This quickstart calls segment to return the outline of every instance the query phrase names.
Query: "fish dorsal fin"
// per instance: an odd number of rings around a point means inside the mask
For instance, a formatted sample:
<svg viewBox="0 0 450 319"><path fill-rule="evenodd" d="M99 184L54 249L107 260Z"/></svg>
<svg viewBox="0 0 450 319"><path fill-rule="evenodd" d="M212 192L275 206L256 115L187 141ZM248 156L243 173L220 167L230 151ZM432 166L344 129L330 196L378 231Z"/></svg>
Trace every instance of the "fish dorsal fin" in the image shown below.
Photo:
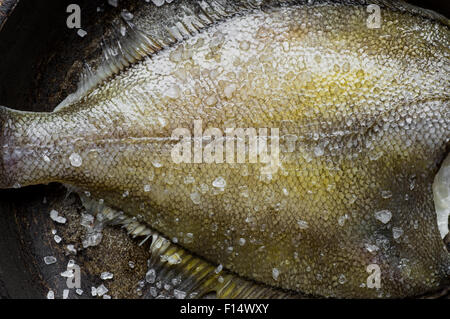
<svg viewBox="0 0 450 319"><path fill-rule="evenodd" d="M448 19L432 11L416 7L403 1L379 0L252 0L211 0L195 1L182 0L163 5L164 6L155 10L154 15L160 20L168 20L157 24L146 24L145 13L136 12L138 18L140 18L139 27L122 17L120 21L112 25L111 37L102 41L104 59L96 71L92 71L90 67L86 67L75 93L71 94L55 108L56 112L85 96L93 89L107 79L119 73L135 63L153 55L162 50L199 32L209 26L232 16L250 10L298 4L336 4L363 5L376 4L389 9L407 12L438 21L446 25L450 25Z"/></svg>
<svg viewBox="0 0 450 319"><path fill-rule="evenodd" d="M131 65L161 50L166 44L147 36L142 32L134 27L129 23L123 23L120 27L116 24L111 27L113 36L109 39L103 39L101 43L103 51L103 61L99 66L95 72L86 64L84 72L81 75L77 90L69 96L56 107L54 111L60 110L83 97L98 85L107 79L119 73Z"/></svg>
<svg viewBox="0 0 450 319"><path fill-rule="evenodd" d="M118 74L130 66L162 50L199 32L209 26L246 9L256 8L256 5L235 3L224 8L219 1L214 0L210 1L201 1L193 5L185 5L172 11L183 14L173 19L155 32L155 28L150 25L146 27L145 22L139 27L122 17L120 21L111 23L111 36L102 40L103 60L94 72L87 64L80 78L77 90L69 96L56 107L54 111L59 111L85 96L102 82L113 76Z"/></svg>
<svg viewBox="0 0 450 319"><path fill-rule="evenodd" d="M141 238L139 246L151 239L150 250L150 256L146 281L153 289L148 288L145 297L152 298L158 297L155 293L159 282L161 287L159 292L166 293L165 285L169 285L174 289L169 297L199 298L214 293L217 298L242 298L246 299L265 298L269 299L294 298L301 298L302 296L276 289L241 278L226 270L216 266L173 243L160 234L135 219L107 206L103 203L87 196L75 188L68 186L71 190L77 191L85 209L104 224L123 227L132 238Z"/></svg>

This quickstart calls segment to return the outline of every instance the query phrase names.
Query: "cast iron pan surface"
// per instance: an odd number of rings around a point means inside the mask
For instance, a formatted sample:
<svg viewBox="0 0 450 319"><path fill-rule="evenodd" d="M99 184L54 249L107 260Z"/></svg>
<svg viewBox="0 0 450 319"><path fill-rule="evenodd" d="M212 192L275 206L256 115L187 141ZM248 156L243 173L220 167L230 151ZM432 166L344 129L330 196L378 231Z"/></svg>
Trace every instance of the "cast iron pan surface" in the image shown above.
<svg viewBox="0 0 450 319"><path fill-rule="evenodd" d="M130 239L122 229L109 227L103 230L103 240L99 246L80 251L75 255L67 250L67 244L80 248L84 231L80 225L80 214L84 211L77 195L67 193L65 188L57 184L50 184L15 190L0 190L0 298L45 298L50 288L55 292L55 298L62 298L63 289L67 289L66 279L59 275L67 269L68 260L75 259L81 270L83 295L77 295L71 290L69 298L91 298L90 289L105 283L112 298L139 298L147 293L139 289L139 280L145 277L147 260L149 256L148 245L138 246L138 241ZM100 43L103 34L108 32L106 26L125 9L130 11L139 10L139 6L148 5L145 1L120 0L118 9L108 5L106 0L76 0L82 11L82 28L87 31L87 36L83 38L77 35L77 31L66 27L66 7L75 1L0 0L0 104L16 109L30 111L50 111L69 94L74 91L85 62L94 67L102 54ZM434 10L450 17L448 1L410 1L420 6ZM49 217L49 213L53 208L69 219L65 225L56 225ZM450 298L448 289L423 296L433 298ZM115 278L107 283L100 279L100 274L106 271L113 273ZM44 263L44 256L54 256L58 261L50 266ZM53 229L63 239L59 244L54 241ZM134 269L129 266L129 261L134 263Z"/></svg>

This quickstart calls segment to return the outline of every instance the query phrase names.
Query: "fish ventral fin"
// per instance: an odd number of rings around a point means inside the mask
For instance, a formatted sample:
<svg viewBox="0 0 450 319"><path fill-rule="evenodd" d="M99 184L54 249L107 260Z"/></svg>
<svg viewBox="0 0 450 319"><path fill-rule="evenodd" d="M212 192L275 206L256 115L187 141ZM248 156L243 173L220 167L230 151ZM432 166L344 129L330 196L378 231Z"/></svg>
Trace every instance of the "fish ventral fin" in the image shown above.
<svg viewBox="0 0 450 319"><path fill-rule="evenodd" d="M72 104L85 96L102 82L120 73L132 65L152 56L160 51L194 35L209 26L245 10L255 9L256 5L242 1L237 1L233 4L229 4L225 7L221 5L220 1L214 0L210 1L200 1L194 5L183 5L173 12L181 13L179 17L172 19L163 29L156 32L149 26L137 26L123 17L119 20L110 24L110 36L104 36L101 43L103 54L103 60L94 72L89 65L85 64L85 69L80 78L77 90L71 94L56 107L54 111L58 111ZM171 2L171 7L177 4Z"/></svg>
<svg viewBox="0 0 450 319"><path fill-rule="evenodd" d="M162 291L168 298L188 299L199 298L213 294L218 298L225 298L254 299L259 298L268 299L297 298L301 296L275 289L240 278L220 266L216 266L184 249L135 219L107 206L102 202L87 196L82 191L77 191L86 210L106 225L119 226L125 229L132 238L142 238L139 246L151 239L150 250L151 254L148 263L148 271L144 280L147 284L148 288L144 296L148 298L157 298ZM161 290L156 294L158 284ZM171 286L168 291L167 285Z"/></svg>
<svg viewBox="0 0 450 319"><path fill-rule="evenodd" d="M226 299L267 299L294 298L294 296L286 292L268 287L240 278L224 269L220 266L214 266L208 262L194 255L158 234L154 234L150 248L151 252L151 256L149 260L149 270L155 275L154 282L161 282L173 285L175 279L176 284L174 288L179 292L174 294L176 298L199 298L211 295L212 293L215 298Z"/></svg>

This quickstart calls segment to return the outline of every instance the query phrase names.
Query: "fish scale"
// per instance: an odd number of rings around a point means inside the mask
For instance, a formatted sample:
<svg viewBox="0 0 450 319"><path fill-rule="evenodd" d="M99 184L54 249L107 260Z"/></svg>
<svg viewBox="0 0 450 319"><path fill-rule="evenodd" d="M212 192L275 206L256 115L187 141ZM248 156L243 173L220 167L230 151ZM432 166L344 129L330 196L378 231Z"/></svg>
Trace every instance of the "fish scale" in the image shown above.
<svg viewBox="0 0 450 319"><path fill-rule="evenodd" d="M137 14L136 28L129 26L122 47L126 54L104 62L113 64L90 78L52 113L25 113L2 108L0 114L2 154L0 184L2 188L52 182L60 182L90 193L108 206L122 211L169 238L178 238L177 245L212 264L221 264L236 275L276 288L316 295L342 297L398 297L416 295L448 283L450 258L438 231L431 186L441 163L448 153L449 131L449 23L444 17L403 4L389 4L379 0L383 21L380 29L367 28L367 3L363 1L286 1L280 5L271 1L258 5L251 1L241 6L225 1L174 4L164 9L197 14L198 32L184 30L183 38L164 30L155 31L145 23L145 11ZM198 141L194 135L196 120L201 122L200 129L217 128L224 133L227 128L279 129L280 136L268 138L267 144L280 143L279 164L273 174L262 174L265 163L175 163L172 151L180 141L172 132L182 127L192 134L186 138L193 144ZM377 265L381 271L381 289L367 287L370 265ZM399 238L394 238L393 226L403 231ZM392 191L391 198L383 198L382 191ZM194 182L185 184L185 176L193 176ZM390 218L376 218L387 211ZM248 196L242 196L242 188L248 188ZM69 158L81 159L75 165ZM223 186L213 185L218 178ZM420 229L412 227L416 220ZM199 9L199 3L208 5ZM44 153L50 162L42 159Z"/></svg>

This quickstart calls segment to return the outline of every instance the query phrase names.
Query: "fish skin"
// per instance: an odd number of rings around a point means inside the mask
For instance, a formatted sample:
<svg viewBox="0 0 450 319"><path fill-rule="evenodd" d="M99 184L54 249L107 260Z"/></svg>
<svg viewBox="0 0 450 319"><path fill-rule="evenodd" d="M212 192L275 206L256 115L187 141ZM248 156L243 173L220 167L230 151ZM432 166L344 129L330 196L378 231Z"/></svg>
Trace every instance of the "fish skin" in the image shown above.
<svg viewBox="0 0 450 319"><path fill-rule="evenodd" d="M135 216L169 238L177 238L180 245L213 263L220 264L241 276L276 287L324 296L349 297L402 297L420 294L448 283L450 258L437 229L431 186L440 164L449 151L449 31L447 25L411 14L384 9L382 29L372 30L366 27L367 7L323 2L324 5L273 7L246 12L216 24L194 36L134 65L101 84L71 105L52 113L29 113L0 109L2 157L0 175L0 188L55 182L69 184L89 192L109 205ZM280 136L295 135L298 139L294 153L286 151L289 147L283 137L280 141L282 167L270 178L260 175L262 164L174 164L170 152L176 143L171 137L175 128L193 128L194 119L203 120L203 127L280 128ZM370 263L381 267L381 289L364 288L370 273L365 270ZM390 210L393 218L385 225L375 218L375 211ZM220 176L227 182L224 190L213 195L213 181ZM74 152L82 157L81 167L74 167L69 159ZM393 239L393 227L402 229L403 235ZM202 197L199 205L193 202L192 193ZM383 198L382 191L391 191L392 197ZM185 183L186 176L192 176L196 182ZM279 277L274 278L273 269L278 269ZM240 237L246 239L244 246L239 244Z"/></svg>

